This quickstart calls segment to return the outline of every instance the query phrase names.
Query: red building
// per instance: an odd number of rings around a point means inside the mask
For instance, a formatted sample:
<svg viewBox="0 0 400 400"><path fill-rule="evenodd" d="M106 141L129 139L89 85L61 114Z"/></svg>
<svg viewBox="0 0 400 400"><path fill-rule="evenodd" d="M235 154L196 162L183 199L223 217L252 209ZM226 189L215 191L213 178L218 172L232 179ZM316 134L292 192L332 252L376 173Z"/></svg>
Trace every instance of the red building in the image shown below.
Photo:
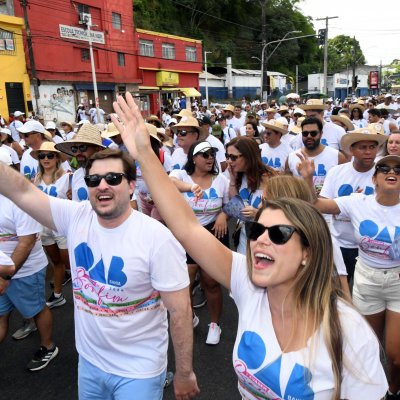
<svg viewBox="0 0 400 400"><path fill-rule="evenodd" d="M201 96L199 92L199 75L202 71L202 42L198 40L145 30L136 29L136 41L138 44L138 76L141 80L139 87L139 92L143 101L142 108L145 113L148 109L151 113L157 113L161 106L171 103L178 96L194 97Z"/></svg>
<svg viewBox="0 0 400 400"><path fill-rule="evenodd" d="M78 2L66 0L49 1L43 0L28 1L27 13L32 39L32 46L37 74L40 84L39 88L40 96L38 103L40 112L48 120L74 120L76 107L80 102L88 106L94 103L94 98L89 47L87 36L81 21L88 15L92 18L93 29L93 51L98 87L100 107L111 113L115 92L138 91L137 45L135 41L132 0L82 0ZM15 15L23 17L23 10L19 0L14 0ZM31 72L27 48L26 50L28 68Z"/></svg>

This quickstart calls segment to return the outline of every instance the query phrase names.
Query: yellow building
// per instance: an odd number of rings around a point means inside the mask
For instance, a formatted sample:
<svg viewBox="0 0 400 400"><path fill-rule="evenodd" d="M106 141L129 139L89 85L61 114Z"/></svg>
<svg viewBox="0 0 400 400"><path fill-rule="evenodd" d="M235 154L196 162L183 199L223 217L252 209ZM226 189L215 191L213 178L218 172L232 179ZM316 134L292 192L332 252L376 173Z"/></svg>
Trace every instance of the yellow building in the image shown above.
<svg viewBox="0 0 400 400"><path fill-rule="evenodd" d="M31 105L30 82L26 66L22 34L24 26L24 22L22 18L0 14L0 114L8 121L11 113L18 110L27 113L28 109L28 101Z"/></svg>

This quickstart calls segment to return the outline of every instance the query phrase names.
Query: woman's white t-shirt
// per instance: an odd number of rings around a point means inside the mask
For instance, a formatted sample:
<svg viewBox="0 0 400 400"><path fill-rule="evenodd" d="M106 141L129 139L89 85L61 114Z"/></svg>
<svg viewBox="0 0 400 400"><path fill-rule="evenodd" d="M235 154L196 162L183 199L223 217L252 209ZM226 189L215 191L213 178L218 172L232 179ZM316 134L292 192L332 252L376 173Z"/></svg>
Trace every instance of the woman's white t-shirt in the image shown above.
<svg viewBox="0 0 400 400"><path fill-rule="evenodd" d="M308 342L306 348L283 354L275 334L269 305L267 289L253 285L248 277L246 259L244 255L233 253L231 281L231 293L239 312L238 330L233 352L233 365L238 378L238 388L243 399L249 400L274 399L297 400L331 400L335 384L331 361L324 342L322 329L318 330ZM343 348L344 360L340 398L352 400L361 399L379 399L385 396L388 386L386 376L380 360L380 349L378 341L368 324L360 314L340 300L338 306L343 335Z"/></svg>

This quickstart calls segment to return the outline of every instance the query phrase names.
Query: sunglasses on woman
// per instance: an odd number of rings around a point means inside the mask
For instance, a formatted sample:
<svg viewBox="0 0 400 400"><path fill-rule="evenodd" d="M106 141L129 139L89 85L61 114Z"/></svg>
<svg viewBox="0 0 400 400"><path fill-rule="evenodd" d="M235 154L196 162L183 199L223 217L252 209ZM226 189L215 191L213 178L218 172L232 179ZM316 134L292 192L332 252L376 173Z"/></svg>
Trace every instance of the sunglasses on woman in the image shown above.
<svg viewBox="0 0 400 400"><path fill-rule="evenodd" d="M229 159L234 162L239 158L243 156L241 154L237 155L226 153L225 156L228 161Z"/></svg>
<svg viewBox="0 0 400 400"><path fill-rule="evenodd" d="M376 167L376 171L384 174L388 174L392 169L395 175L400 175L400 166L391 167L386 165L377 165Z"/></svg>
<svg viewBox="0 0 400 400"><path fill-rule="evenodd" d="M71 146L71 152L74 154L78 152L78 150L82 153L87 151L88 147L88 145L81 145L77 146L73 145L75 146Z"/></svg>
<svg viewBox="0 0 400 400"><path fill-rule="evenodd" d="M210 157L215 158L216 154L215 155L215 151L211 150L210 151L204 152L202 152L195 155L199 155L201 156L205 159L209 159Z"/></svg>
<svg viewBox="0 0 400 400"><path fill-rule="evenodd" d="M312 138L316 137L320 132L318 130L315 130L311 131L302 131L302 136L304 137L308 137L310 134Z"/></svg>
<svg viewBox="0 0 400 400"><path fill-rule="evenodd" d="M282 245L288 242L292 236L295 231L299 232L297 228L293 226L287 225L275 225L267 227L257 222L246 222L245 225L246 234L249 240L255 241L268 229L269 238L271 242L277 245Z"/></svg>
<svg viewBox="0 0 400 400"><path fill-rule="evenodd" d="M50 160L54 159L56 155L54 154L56 153L39 153L38 155L38 159L40 160L44 160L46 157L49 161Z"/></svg>
<svg viewBox="0 0 400 400"><path fill-rule="evenodd" d="M122 181L123 177L127 178L125 173L119 173L109 172L108 174L102 175L95 174L91 175L86 175L84 178L87 187L91 187L91 188L99 186L103 178L104 180L105 178L106 183L111 186L115 186L119 185Z"/></svg>

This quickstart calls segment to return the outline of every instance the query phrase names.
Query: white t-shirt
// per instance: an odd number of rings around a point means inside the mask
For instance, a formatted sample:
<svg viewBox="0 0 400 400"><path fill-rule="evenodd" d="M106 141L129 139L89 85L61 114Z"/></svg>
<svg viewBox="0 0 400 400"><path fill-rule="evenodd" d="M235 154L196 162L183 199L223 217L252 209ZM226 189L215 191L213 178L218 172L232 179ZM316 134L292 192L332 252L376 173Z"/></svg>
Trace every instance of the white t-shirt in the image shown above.
<svg viewBox="0 0 400 400"><path fill-rule="evenodd" d="M10 123L9 128L11 131L12 139L18 143L19 143L21 139L19 133L17 129L22 127L23 125L23 123L22 122L18 120L14 120L14 121Z"/></svg>
<svg viewBox="0 0 400 400"><path fill-rule="evenodd" d="M185 253L182 247L167 228L157 221L143 214L133 210L129 218L115 229L106 229L99 224L98 219L89 202L74 202L54 198L50 198L52 217L59 233L68 238L75 312L75 332L77 352L94 365L107 373L135 379L151 378L161 374L167 364L168 331L167 313L160 296L160 291L178 291L189 285Z"/></svg>
<svg viewBox="0 0 400 400"><path fill-rule="evenodd" d="M52 139L54 143L59 144L57 143L62 143L64 141L63 138L57 135L54 135Z"/></svg>
<svg viewBox="0 0 400 400"><path fill-rule="evenodd" d="M240 127L242 127L243 126L245 121L245 117L237 118L234 116L230 119L226 119L226 123L228 127L233 128L236 132L238 136L239 134Z"/></svg>
<svg viewBox="0 0 400 400"><path fill-rule="evenodd" d="M372 177L375 169L373 168L366 172L359 172L354 169L352 161L347 163L335 166L329 170L320 193L320 196L330 199L334 199L338 197L348 196L362 189L362 193L369 195L374 193L374 185L372 181ZM335 238L341 247L348 248L357 248L358 246L354 233L354 229L349 218L345 217L341 214L332 216L330 227L331 233Z"/></svg>
<svg viewBox="0 0 400 400"><path fill-rule="evenodd" d="M51 196L63 199L67 199L67 191L69 190L69 186L70 174L66 173L60 177L56 182L49 184L47 184L42 180L37 184L38 188L48 195Z"/></svg>
<svg viewBox="0 0 400 400"><path fill-rule="evenodd" d="M202 199L195 198L192 192L186 192L182 193L186 201L194 212L200 224L204 226L215 221L218 215L222 210L223 205L229 201L229 181L223 174L218 174L213 179L210 188L204 190ZM194 182L191 177L185 170L175 170L170 173L170 176L187 183L194 184Z"/></svg>
<svg viewBox="0 0 400 400"><path fill-rule="evenodd" d="M272 148L266 143L259 145L261 152L261 156L263 163L272 168L278 171L283 172L285 169L285 164L289 154L292 150L285 144L281 142L276 148Z"/></svg>
<svg viewBox="0 0 400 400"><path fill-rule="evenodd" d="M30 154L32 150L32 148L28 148L23 154L20 163L20 173L25 176L25 177L31 181L33 181L37 173L38 167L38 161L31 156Z"/></svg>
<svg viewBox="0 0 400 400"><path fill-rule="evenodd" d="M333 148L328 146L325 146L323 151L315 157L308 157L310 161L314 159L315 169L313 180L314 186L317 191L320 191L323 185L326 176L328 171L335 166L338 165L339 152ZM293 175L299 177L300 175L297 170L297 166L300 162L300 158L296 155L300 151L296 151L289 154L288 159L288 166Z"/></svg>
<svg viewBox="0 0 400 400"><path fill-rule="evenodd" d="M400 204L393 206L383 206L376 202L375 195L367 195L355 193L350 196L336 198L335 200L342 214L350 219L354 229L355 236L359 249L359 255L364 264L372 268L391 268L400 266L400 259L393 256L392 251L392 245L395 239L400 237Z"/></svg>
<svg viewBox="0 0 400 400"><path fill-rule="evenodd" d="M2 145L1 144L0 149L7 151L10 155L12 160L13 165L21 163L20 162L20 160L18 154L12 147L6 145Z"/></svg>
<svg viewBox="0 0 400 400"><path fill-rule="evenodd" d="M27 214L17 207L12 201L1 195L0 196L0 250L4 252L7 256L11 257L18 243L18 236L24 236L33 234L37 234L37 240L28 257L22 266L14 276L13 279L21 278L32 275L45 267L48 263L47 259L42 247L42 243L39 235L42 229L41 225Z"/></svg>
<svg viewBox="0 0 400 400"><path fill-rule="evenodd" d="M356 120L354 119L351 121L355 128L355 129L359 129L367 127L368 123L367 120L363 119Z"/></svg>
<svg viewBox="0 0 400 400"><path fill-rule="evenodd" d="M10 266L14 265L14 263L11 258L4 253L4 252L0 250L0 265L5 266Z"/></svg>
<svg viewBox="0 0 400 400"><path fill-rule="evenodd" d="M182 148L178 147L179 148L176 148L171 157L171 165L172 163L171 171L177 169L182 169L186 163L187 161L187 154L185 154Z"/></svg>
<svg viewBox="0 0 400 400"><path fill-rule="evenodd" d="M229 128L227 125L223 130L223 133L224 143L227 144L234 138L237 137L237 133L236 132L233 128Z"/></svg>
<svg viewBox="0 0 400 400"><path fill-rule="evenodd" d="M282 353L272 322L267 289L253 285L248 277L246 257L233 252L231 283L231 293L239 312L238 330L233 352L233 365L239 380L238 387L242 398L250 400L263 399L284 399L298 400L302 399L331 400L335 384L330 356L324 342L322 327L308 340L307 347L297 351ZM343 332L343 347L344 363L342 372L341 399L379 399L384 397L388 386L384 370L380 361L380 347L377 339L366 321L354 310L339 300L338 309Z"/></svg>
<svg viewBox="0 0 400 400"><path fill-rule="evenodd" d="M85 173L85 169L81 167L77 169L74 173L72 177L71 186L72 196L72 200L78 202L86 200L89 200L88 189L84 180Z"/></svg>

